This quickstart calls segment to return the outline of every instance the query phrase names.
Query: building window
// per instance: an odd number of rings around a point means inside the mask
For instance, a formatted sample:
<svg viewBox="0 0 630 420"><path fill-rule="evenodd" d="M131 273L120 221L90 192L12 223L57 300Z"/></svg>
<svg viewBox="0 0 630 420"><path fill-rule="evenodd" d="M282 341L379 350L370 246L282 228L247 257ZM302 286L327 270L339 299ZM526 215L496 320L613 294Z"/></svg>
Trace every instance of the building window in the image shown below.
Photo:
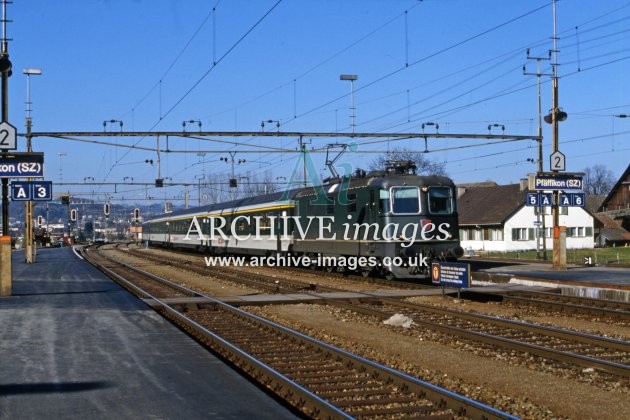
<svg viewBox="0 0 630 420"><path fill-rule="evenodd" d="M587 228L583 227L575 227L571 228L567 228L567 236L574 237L584 237L589 236L591 235L587 235Z"/></svg>
<svg viewBox="0 0 630 420"><path fill-rule="evenodd" d="M513 228L512 231L512 240L517 241L524 241L528 240L528 233L527 228Z"/></svg>

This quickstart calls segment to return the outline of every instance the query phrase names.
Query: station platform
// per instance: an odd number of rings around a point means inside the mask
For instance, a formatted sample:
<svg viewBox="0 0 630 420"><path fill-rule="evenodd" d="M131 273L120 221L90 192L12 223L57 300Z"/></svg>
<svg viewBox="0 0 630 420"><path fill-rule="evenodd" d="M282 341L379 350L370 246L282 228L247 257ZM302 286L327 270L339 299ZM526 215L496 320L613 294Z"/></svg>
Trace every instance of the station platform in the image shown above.
<svg viewBox="0 0 630 420"><path fill-rule="evenodd" d="M99 419L127 419L150 418L166 419L197 418L297 418L294 414L206 350L170 323L86 262L78 258L71 248L38 249L37 263L25 265L23 252L15 251L13 255L13 296L0 298L0 419L82 418Z"/></svg>
<svg viewBox="0 0 630 420"><path fill-rule="evenodd" d="M461 259L459 262L470 263L473 280L487 280L495 282L520 280L540 282L546 282L555 285L575 286L597 288L605 288L621 290L630 290L630 268L616 267L592 267L573 265L568 265L567 269L559 271L553 269L550 263L530 262L486 260L476 259Z"/></svg>

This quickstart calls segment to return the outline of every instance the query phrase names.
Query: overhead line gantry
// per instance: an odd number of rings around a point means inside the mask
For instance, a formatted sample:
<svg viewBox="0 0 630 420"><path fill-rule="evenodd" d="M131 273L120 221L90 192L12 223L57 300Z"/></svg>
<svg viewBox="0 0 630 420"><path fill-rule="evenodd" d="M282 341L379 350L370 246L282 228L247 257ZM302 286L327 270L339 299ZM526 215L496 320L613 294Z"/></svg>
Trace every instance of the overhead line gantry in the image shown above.
<svg viewBox="0 0 630 420"><path fill-rule="evenodd" d="M277 131L273 132L253 131L211 131L195 132L173 131L134 131L104 132L100 131L92 132L31 132L30 137L50 137L54 138L73 137L182 137L198 138L203 137L283 137L336 138L379 138L402 139L426 138L439 139L479 139L502 140L533 140L540 141L542 137L529 135L486 134L452 133L397 133L375 132L358 132L354 133L338 132L302 132L298 131L292 132ZM24 137L25 134L18 134Z"/></svg>

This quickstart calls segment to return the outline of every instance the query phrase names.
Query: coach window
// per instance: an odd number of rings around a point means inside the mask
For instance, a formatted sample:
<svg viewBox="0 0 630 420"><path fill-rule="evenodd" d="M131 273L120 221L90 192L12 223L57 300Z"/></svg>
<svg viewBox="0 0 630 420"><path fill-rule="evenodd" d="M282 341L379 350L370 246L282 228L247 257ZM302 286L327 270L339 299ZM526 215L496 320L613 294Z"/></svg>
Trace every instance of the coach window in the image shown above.
<svg viewBox="0 0 630 420"><path fill-rule="evenodd" d="M263 216L260 221L260 229L263 230L270 230L271 226L269 217L269 213L264 213Z"/></svg>
<svg viewBox="0 0 630 420"><path fill-rule="evenodd" d="M396 214L416 214L420 212L419 191L417 187L391 187L392 197L392 211Z"/></svg>
<svg viewBox="0 0 630 420"><path fill-rule="evenodd" d="M430 187L428 192L429 204L429 209L430 213L435 214L451 214L453 210L452 190L448 187Z"/></svg>

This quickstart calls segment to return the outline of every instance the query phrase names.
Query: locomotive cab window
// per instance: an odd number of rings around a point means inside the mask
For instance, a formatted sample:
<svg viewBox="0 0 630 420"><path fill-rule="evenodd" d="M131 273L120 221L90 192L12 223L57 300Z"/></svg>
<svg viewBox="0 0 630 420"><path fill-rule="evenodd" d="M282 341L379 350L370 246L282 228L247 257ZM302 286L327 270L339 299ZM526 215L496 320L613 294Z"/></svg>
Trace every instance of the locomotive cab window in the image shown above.
<svg viewBox="0 0 630 420"><path fill-rule="evenodd" d="M429 209L430 213L435 214L449 214L453 213L453 207L452 192L451 188L447 187L430 187L428 193Z"/></svg>
<svg viewBox="0 0 630 420"><path fill-rule="evenodd" d="M378 210L381 212L388 212L390 208L390 194L388 190L383 189L379 191Z"/></svg>
<svg viewBox="0 0 630 420"><path fill-rule="evenodd" d="M391 190L392 212L396 214L416 214L420 212L419 189L416 187L393 187Z"/></svg>

